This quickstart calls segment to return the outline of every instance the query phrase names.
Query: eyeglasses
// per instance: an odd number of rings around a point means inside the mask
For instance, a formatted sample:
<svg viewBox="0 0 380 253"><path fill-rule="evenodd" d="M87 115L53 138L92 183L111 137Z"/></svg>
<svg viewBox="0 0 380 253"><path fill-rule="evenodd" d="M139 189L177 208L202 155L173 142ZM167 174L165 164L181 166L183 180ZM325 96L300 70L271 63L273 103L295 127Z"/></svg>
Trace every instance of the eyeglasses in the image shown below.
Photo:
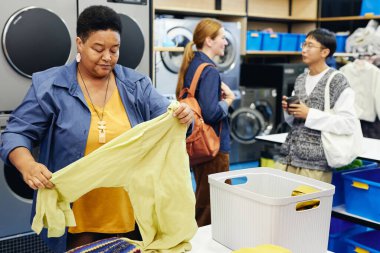
<svg viewBox="0 0 380 253"><path fill-rule="evenodd" d="M301 49L304 49L309 50L313 48L316 48L325 49L325 47L320 47L312 45L314 44L304 42L300 44Z"/></svg>

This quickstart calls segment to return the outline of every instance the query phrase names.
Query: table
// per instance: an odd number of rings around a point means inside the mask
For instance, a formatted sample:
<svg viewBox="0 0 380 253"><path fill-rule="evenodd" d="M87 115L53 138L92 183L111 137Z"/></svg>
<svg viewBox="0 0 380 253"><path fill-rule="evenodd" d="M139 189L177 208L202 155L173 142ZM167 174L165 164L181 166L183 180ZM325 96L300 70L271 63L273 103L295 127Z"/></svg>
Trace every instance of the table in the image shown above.
<svg viewBox="0 0 380 253"><path fill-rule="evenodd" d="M380 161L380 140L376 139L368 138L364 138L363 143L363 149L364 147L363 153L358 157L364 159L376 161ZM270 142L275 143L281 143L285 142L286 137L288 133L283 133L279 134L275 134L263 136L257 136L256 139L258 140Z"/></svg>
<svg viewBox="0 0 380 253"><path fill-rule="evenodd" d="M380 230L380 222L375 221L358 216L347 212L344 205L339 205L341 206L336 206L332 208L332 216L345 220L349 221L365 226ZM375 161L377 162L380 161L380 140L376 139L368 138L364 138L363 149L364 147L363 153L358 157L365 159ZM288 133L282 133L280 134L275 134L263 136L257 136L256 139L262 141L281 144L281 143L285 142L286 137Z"/></svg>
<svg viewBox="0 0 380 253"><path fill-rule="evenodd" d="M198 229L197 233L191 241L192 247L191 253L231 253L232 251L226 247L220 244L212 239L211 230L211 225L207 226L205 226ZM328 253L333 253L329 251L328 251Z"/></svg>

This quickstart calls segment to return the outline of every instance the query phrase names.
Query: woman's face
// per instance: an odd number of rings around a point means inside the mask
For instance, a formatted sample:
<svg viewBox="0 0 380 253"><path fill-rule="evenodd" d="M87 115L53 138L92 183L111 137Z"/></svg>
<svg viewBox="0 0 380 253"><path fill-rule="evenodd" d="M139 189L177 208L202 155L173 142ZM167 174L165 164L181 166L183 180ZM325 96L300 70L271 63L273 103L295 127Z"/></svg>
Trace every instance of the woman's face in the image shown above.
<svg viewBox="0 0 380 253"><path fill-rule="evenodd" d="M119 57L120 39L120 35L118 32L111 30L100 30L91 33L84 43L78 36L77 39L77 50L81 55L81 59L80 63L82 68L83 68L91 75L97 78L101 78L106 76L110 74L117 62Z"/></svg>
<svg viewBox="0 0 380 253"><path fill-rule="evenodd" d="M224 56L225 47L228 45L228 41L227 43L224 27L220 28L217 36L212 40L213 42L211 48L215 56Z"/></svg>

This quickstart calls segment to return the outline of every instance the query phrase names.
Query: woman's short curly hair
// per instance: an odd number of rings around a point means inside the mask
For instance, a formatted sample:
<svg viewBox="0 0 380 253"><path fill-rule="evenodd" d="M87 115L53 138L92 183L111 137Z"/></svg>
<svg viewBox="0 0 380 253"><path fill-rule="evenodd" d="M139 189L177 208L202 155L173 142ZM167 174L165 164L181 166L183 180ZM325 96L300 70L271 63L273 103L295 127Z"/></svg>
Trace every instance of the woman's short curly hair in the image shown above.
<svg viewBox="0 0 380 253"><path fill-rule="evenodd" d="M79 16L77 22L77 36L81 38L84 41L86 41L90 34L97 31L102 30L110 30L115 31L121 34L122 30L122 26L121 22L120 17L114 10L105 6L97 5L95 6L91 6L85 9Z"/></svg>

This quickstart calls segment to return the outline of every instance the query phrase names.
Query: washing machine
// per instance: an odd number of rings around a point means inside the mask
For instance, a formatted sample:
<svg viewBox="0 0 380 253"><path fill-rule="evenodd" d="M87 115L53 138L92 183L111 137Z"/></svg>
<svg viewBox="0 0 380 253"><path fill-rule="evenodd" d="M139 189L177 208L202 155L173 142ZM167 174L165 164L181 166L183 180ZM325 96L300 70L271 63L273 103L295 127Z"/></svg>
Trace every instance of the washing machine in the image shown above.
<svg viewBox="0 0 380 253"><path fill-rule="evenodd" d="M120 48L118 64L131 68L151 77L152 69L151 62L152 64L152 43L151 39L152 29L152 0L78 0L78 8L80 13L86 8L92 5L102 5L107 6L119 13L121 19L122 25L121 43Z"/></svg>
<svg viewBox="0 0 380 253"><path fill-rule="evenodd" d="M7 252L11 253L22 252L33 252L46 253L51 252L44 243L35 233L31 231L31 210L34 191L24 182L21 175L16 168L5 165L1 159L0 162L0 208L1 212L0 219L0 252ZM4 114L0 114L0 135L6 124L9 115ZM38 148L34 148L33 152L34 157L38 157Z"/></svg>
<svg viewBox="0 0 380 253"><path fill-rule="evenodd" d="M182 63L183 56L183 52L155 52L155 69L156 73L155 80L155 87L160 93L168 97L175 93L178 79L178 73ZM193 38L193 30L199 20L183 19L160 18L155 20L156 33L155 36L163 36L162 41L167 43L169 42L179 47L185 47Z"/></svg>
<svg viewBox="0 0 380 253"><path fill-rule="evenodd" d="M240 83L240 56L241 34L241 22L223 22L223 26L226 32L226 38L228 45L226 46L224 56L217 56L214 60L221 75L221 80L229 86L231 90L238 90Z"/></svg>
<svg viewBox="0 0 380 253"><path fill-rule="evenodd" d="M0 53L0 112L9 112L15 109L21 102L31 84L31 77L32 73L40 71L56 66L63 65L72 59L76 50L75 46L75 31L77 16L77 4L76 0L67 0L63 1L55 0L19 0L15 1L8 1L2 4L0 11L0 29L2 29L1 41L2 47L2 53Z"/></svg>
<svg viewBox="0 0 380 253"><path fill-rule="evenodd" d="M230 162L235 163L253 161L257 161L260 157L263 144L255 140L256 136L266 135L271 134L274 130L276 118L276 106L277 90L274 88L258 88L240 87L240 98L234 101L230 108L229 115L230 123L231 143Z"/></svg>

